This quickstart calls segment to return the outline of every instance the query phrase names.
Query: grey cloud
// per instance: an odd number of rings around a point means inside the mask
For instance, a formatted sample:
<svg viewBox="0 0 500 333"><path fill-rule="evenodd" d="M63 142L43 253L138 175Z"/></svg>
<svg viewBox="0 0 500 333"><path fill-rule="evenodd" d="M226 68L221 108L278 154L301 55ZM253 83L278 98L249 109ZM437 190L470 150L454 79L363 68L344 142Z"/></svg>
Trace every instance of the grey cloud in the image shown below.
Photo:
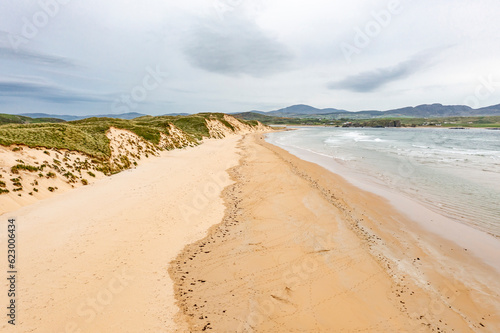
<svg viewBox="0 0 500 333"><path fill-rule="evenodd" d="M55 103L76 103L80 102L95 103L109 102L110 101L99 96L84 94L48 84L44 84L36 82L12 81L7 81L1 82L0 80L0 97L15 97L25 99L31 99Z"/></svg>
<svg viewBox="0 0 500 333"><path fill-rule="evenodd" d="M194 27L184 49L185 54L192 65L208 71L223 74L247 74L259 77L285 70L288 62L292 57L286 47L274 39L266 35L255 23L248 20L231 18L226 19L200 23Z"/></svg>
<svg viewBox="0 0 500 333"><path fill-rule="evenodd" d="M421 55L413 57L394 66L380 68L370 71L363 72L355 75L349 76L337 82L332 82L328 84L328 89L344 90L348 90L356 92L370 92L375 90L388 83L409 77L423 68L428 63L428 57Z"/></svg>
<svg viewBox="0 0 500 333"><path fill-rule="evenodd" d="M67 67L75 67L74 63L66 58L34 52L26 49L19 49L15 50L9 47L0 45L0 59L11 59L17 61L21 61L38 65L50 66Z"/></svg>

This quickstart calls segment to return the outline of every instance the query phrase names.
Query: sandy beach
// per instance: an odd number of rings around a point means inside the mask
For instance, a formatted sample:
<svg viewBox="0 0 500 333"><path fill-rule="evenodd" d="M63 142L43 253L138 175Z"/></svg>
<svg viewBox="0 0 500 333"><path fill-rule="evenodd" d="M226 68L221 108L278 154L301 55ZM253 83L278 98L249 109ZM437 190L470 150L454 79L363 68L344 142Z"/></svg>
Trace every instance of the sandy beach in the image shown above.
<svg viewBox="0 0 500 333"><path fill-rule="evenodd" d="M247 136L242 142L243 157L239 166L230 171L236 183L224 191L227 209L224 221L212 229L207 237L187 247L169 269L176 282L176 296L184 315L180 322L189 322L190 331L239 332L496 332L500 327L500 313L498 272L455 244L428 232L399 212L384 199L354 187L339 177L314 164L301 160L255 136Z"/></svg>
<svg viewBox="0 0 500 333"><path fill-rule="evenodd" d="M0 267L0 333L500 333L500 20L500 1L438 1L362 0L294 1L236 0L180 1L169 0L127 1L10 0L0 3Z"/></svg>
<svg viewBox="0 0 500 333"><path fill-rule="evenodd" d="M181 326L174 327L174 319L177 309L173 293L173 284L167 271L169 263L185 245L204 237L209 227L220 222L224 214L224 207L220 192L231 183L225 169L237 165L239 157L236 146L239 136L232 136L223 140L206 140L201 146L161 153L161 157L149 159L136 169L128 170L90 185L71 190L0 216L0 248L6 249L7 218L16 218L18 240L17 323L15 327L2 320L0 332L156 332L188 331ZM7 292L1 292L0 299L3 308L8 303ZM7 281L3 279L2 290L7 290Z"/></svg>
<svg viewBox="0 0 500 333"><path fill-rule="evenodd" d="M0 216L0 229L6 230L7 218L15 218L18 226L18 321L15 328L5 322L0 323L1 332L395 332L497 332L500 328L500 274L463 248L426 230L398 211L386 200L355 187L319 166L302 160L264 141L263 134L233 135L222 140L207 140L200 146L165 152L133 169L60 194ZM6 249L6 236L2 233L0 247ZM0 301L5 305L8 299L3 292Z"/></svg>

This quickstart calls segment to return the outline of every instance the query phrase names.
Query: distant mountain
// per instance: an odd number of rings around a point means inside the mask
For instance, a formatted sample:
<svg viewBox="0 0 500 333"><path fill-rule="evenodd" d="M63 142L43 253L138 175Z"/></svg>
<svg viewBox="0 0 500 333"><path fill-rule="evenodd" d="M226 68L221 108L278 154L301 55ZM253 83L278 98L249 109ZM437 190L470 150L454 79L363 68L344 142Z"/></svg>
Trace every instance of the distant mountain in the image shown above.
<svg viewBox="0 0 500 333"><path fill-rule="evenodd" d="M163 116L187 116L191 114L188 113L170 113L162 115Z"/></svg>
<svg viewBox="0 0 500 333"><path fill-rule="evenodd" d="M132 119L146 115L144 114L133 112L130 113L116 114L90 115L79 116L73 115L59 115L40 113L24 113L19 115L26 116L32 118L55 118L62 119L67 121L78 120L95 117L102 118L104 117L109 118Z"/></svg>
<svg viewBox="0 0 500 333"><path fill-rule="evenodd" d="M288 119L290 118L282 117L272 116L257 112L253 111L249 111L251 112L236 113L232 115L238 119L251 120L256 120L261 122L266 123L272 122L281 119Z"/></svg>
<svg viewBox="0 0 500 333"><path fill-rule="evenodd" d="M386 111L384 113L385 115L396 116L414 116L419 118L440 117L467 116L474 116L479 114L473 109L468 106L460 105L453 105L447 106L440 104L433 104L431 105L422 105L415 107L409 107L398 109Z"/></svg>
<svg viewBox="0 0 500 333"><path fill-rule="evenodd" d="M500 115L500 104L496 105L495 105L478 109L477 110L477 111L487 113L491 113L491 115Z"/></svg>
<svg viewBox="0 0 500 333"><path fill-rule="evenodd" d="M43 118L56 118L61 119L67 121L82 119L80 116L64 115L58 115L42 113L23 113L18 115L23 116L24 116L36 119Z"/></svg>
<svg viewBox="0 0 500 333"><path fill-rule="evenodd" d="M402 117L425 118L455 117L478 116L500 116L500 105L496 105L473 110L471 107L463 105L453 105L431 104L420 105L415 107L408 107L384 111L371 110L355 112L331 108L319 109L311 106L300 104L277 110L267 112L259 111L249 111L251 112L269 116L297 118L325 118L334 119L347 118L354 119L388 117Z"/></svg>
<svg viewBox="0 0 500 333"><path fill-rule="evenodd" d="M283 117L287 117L291 115L310 115L312 114L316 115L336 113L343 112L349 112L344 110L339 110L331 108L323 109L318 109L308 105L300 104L296 105L277 110L268 112L256 111L251 111L251 112L264 114L272 116Z"/></svg>

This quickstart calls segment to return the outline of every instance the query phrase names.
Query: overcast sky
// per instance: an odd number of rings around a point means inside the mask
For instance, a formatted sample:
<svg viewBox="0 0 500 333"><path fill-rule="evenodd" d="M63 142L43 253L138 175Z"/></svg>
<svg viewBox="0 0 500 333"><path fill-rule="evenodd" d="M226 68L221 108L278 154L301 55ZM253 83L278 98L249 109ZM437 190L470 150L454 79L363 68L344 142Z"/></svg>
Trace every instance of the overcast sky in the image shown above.
<svg viewBox="0 0 500 333"><path fill-rule="evenodd" d="M137 112L155 115L179 112L194 113L206 111L223 112L268 111L296 104L306 104L320 108L330 107L352 111L377 109L382 110L429 103L466 104L473 107L500 104L500 0L403 0L399 1L373 0L191 0L187 1L159 0L1 0L0 5L0 113L43 112L57 114L96 114Z"/></svg>

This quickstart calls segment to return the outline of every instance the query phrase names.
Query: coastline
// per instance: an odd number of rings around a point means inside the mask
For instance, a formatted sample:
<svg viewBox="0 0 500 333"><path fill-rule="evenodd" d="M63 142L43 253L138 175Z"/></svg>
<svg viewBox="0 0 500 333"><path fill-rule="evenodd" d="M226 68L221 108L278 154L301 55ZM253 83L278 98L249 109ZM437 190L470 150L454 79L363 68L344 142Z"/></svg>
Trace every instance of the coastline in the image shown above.
<svg viewBox="0 0 500 333"><path fill-rule="evenodd" d="M19 237L19 320L16 328L0 322L1 331L78 332L112 331L137 332L236 331L240 332L349 331L449 332L496 332L500 327L499 274L461 246L430 232L395 209L389 201L352 185L348 181L316 164L302 160L280 148L264 141L263 134L233 135L221 140L208 140L200 146L164 152L140 166L2 215L0 219L0 228L6 230L7 218L16 217ZM0 247L6 248L6 236L0 236ZM6 295L2 294L0 300L6 305Z"/></svg>
<svg viewBox="0 0 500 333"><path fill-rule="evenodd" d="M15 326L7 324L7 320L0 322L0 332L157 332L186 331L183 327L177 326L174 320L177 310L173 293L173 284L167 272L168 265L186 245L204 237L209 227L220 222L224 214L224 205L219 193L232 182L225 170L236 165L239 158L237 146L238 134L223 139L208 139L200 146L161 152L159 157L149 159L138 168L127 170L115 175L101 179L90 185L77 188L7 213L0 216L0 229L7 230L7 218L16 218L19 256L17 266L20 278L16 297L18 318ZM7 236L2 232L0 239L0 248L7 248ZM7 292L0 294L0 304L8 304ZM8 281L4 280L2 287L6 291Z"/></svg>
<svg viewBox="0 0 500 333"><path fill-rule="evenodd" d="M415 198L409 195L384 186L362 175L354 173L345 166L341 165L330 157L299 147L293 146L282 149L301 159L318 165L335 174L340 175L347 182L355 188L370 192L383 198L389 202L394 208L427 231L430 232L459 245L468 251L471 251L484 262L491 266L500 273L500 237L486 230L482 230L476 226L454 220L440 213L438 209Z"/></svg>
<svg viewBox="0 0 500 333"><path fill-rule="evenodd" d="M315 164L303 161L280 148L248 135L242 142L243 156L239 166L231 170L235 183L224 191L227 210L223 222L211 228L207 237L186 247L169 268L175 283L176 297L183 314L181 318L194 331L292 331L364 330L377 331L482 331L493 332L500 327L500 316L498 272L461 247L426 230L399 212L385 199L355 187L340 177Z"/></svg>
<svg viewBox="0 0 500 333"><path fill-rule="evenodd" d="M459 127L437 126L420 126L414 127L410 126L392 127L372 127L368 126L364 127L356 127L352 126L347 128L353 129L362 128L386 128L384 129L394 128L405 129L403 128L412 129L420 129L424 128L437 129L451 129L455 130L468 129L466 130L473 129L481 129L496 130L500 130L500 127ZM316 127L337 128L342 128L342 126L326 125L296 125L292 124L272 125L272 124L268 126L279 126L287 128L291 128L298 127L300 128L305 127Z"/></svg>

